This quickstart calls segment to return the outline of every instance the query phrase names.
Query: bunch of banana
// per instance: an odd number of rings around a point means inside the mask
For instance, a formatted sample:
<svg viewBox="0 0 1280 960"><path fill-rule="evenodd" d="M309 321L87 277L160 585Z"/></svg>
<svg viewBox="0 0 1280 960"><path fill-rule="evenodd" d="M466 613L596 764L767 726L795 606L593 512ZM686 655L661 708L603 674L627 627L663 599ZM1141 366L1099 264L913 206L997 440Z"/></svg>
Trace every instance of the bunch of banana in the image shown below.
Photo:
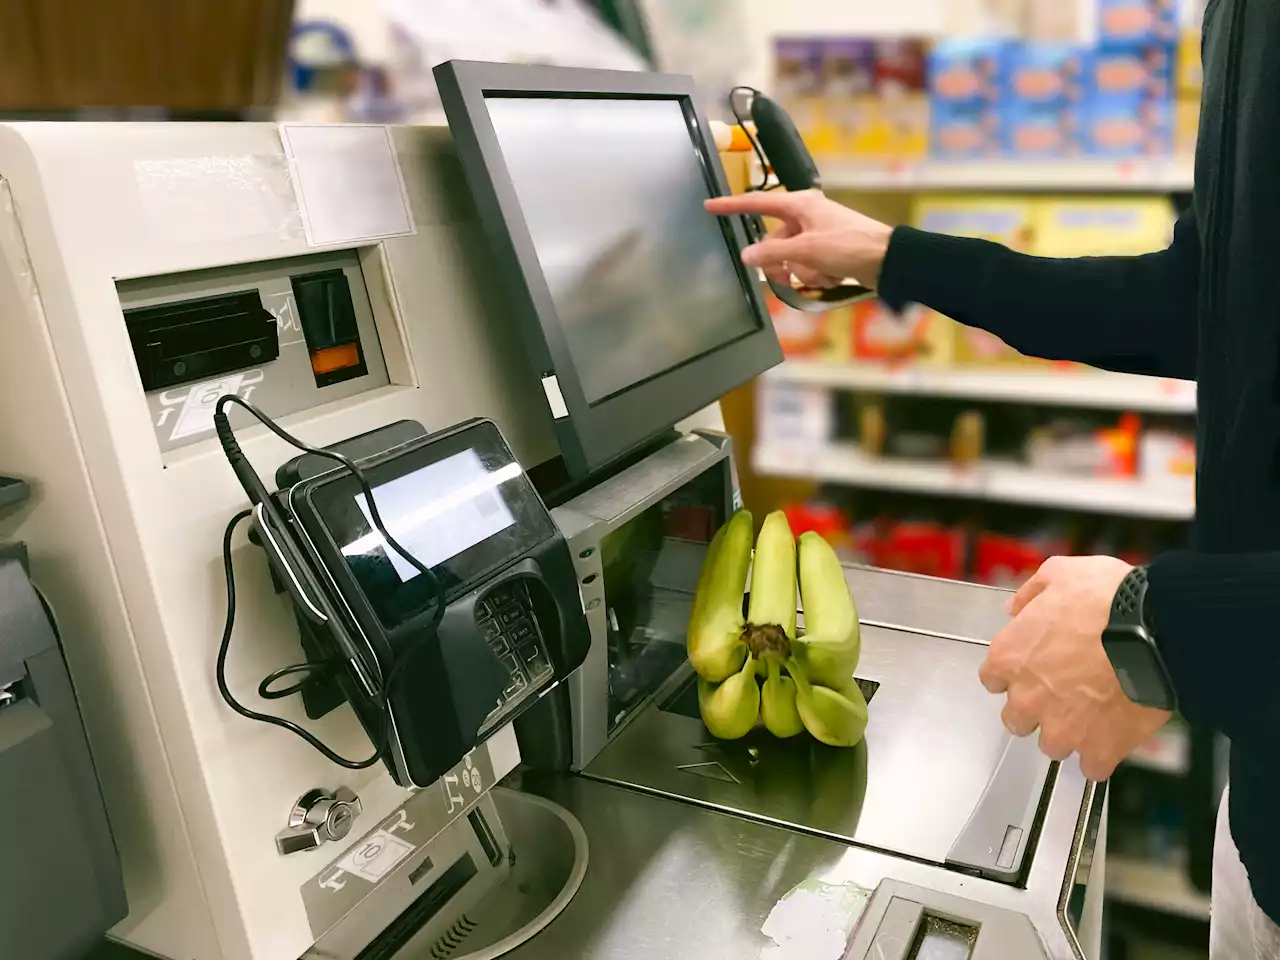
<svg viewBox="0 0 1280 960"><path fill-rule="evenodd" d="M752 556L753 517L742 509L714 537L700 573L688 634L688 655L698 677L700 713L707 728L715 737L732 740L746 736L759 722L778 738L793 738L806 729L815 739L832 746L854 747L862 738L868 721L868 707L853 677L860 653L860 632L857 612L835 552L818 533L804 533L797 544L784 514L777 511L766 517ZM797 566L800 595L805 614L805 634L797 636ZM745 619L742 604L749 569L751 578L750 601Z"/></svg>

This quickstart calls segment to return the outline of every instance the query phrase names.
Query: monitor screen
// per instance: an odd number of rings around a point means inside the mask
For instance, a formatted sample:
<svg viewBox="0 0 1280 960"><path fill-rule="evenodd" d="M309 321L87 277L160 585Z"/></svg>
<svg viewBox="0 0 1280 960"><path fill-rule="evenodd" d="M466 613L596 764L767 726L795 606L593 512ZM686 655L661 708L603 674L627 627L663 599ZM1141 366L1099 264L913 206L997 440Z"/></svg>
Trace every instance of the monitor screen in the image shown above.
<svg viewBox="0 0 1280 960"><path fill-rule="evenodd" d="M489 96L485 100L493 129L551 295L586 402L592 405L761 329L760 318L743 285L731 237L721 222L702 208L712 191L680 99L649 99Z"/></svg>

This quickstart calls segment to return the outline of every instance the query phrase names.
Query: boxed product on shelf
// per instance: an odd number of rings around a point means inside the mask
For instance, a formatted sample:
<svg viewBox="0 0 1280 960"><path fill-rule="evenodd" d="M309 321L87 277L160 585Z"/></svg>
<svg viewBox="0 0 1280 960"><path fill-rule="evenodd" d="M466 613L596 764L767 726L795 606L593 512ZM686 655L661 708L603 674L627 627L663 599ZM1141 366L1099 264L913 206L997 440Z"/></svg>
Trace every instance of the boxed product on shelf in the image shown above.
<svg viewBox="0 0 1280 960"><path fill-rule="evenodd" d="M809 313L784 304L768 291L765 300L784 355L790 358L844 362L854 356L854 338L852 314L856 307L841 307L821 313Z"/></svg>
<svg viewBox="0 0 1280 960"><path fill-rule="evenodd" d="M912 304L898 314L886 304L877 299L862 302L852 307L852 353L854 358L862 360L912 363L924 365L947 365L953 361L954 322L930 309Z"/></svg>
<svg viewBox="0 0 1280 960"><path fill-rule="evenodd" d="M943 195L918 197L912 205L911 224L920 229L952 236L989 240L1022 252L1029 252L1033 244L1035 225L1035 201L1025 197L995 195L958 197Z"/></svg>
<svg viewBox="0 0 1280 960"><path fill-rule="evenodd" d="M855 143L869 152L882 153L888 149L889 135L888 124L881 119L875 85L875 47L871 40L852 38L831 38L824 42L822 54L822 95L826 122L811 148L818 154L844 156L852 152Z"/></svg>
<svg viewBox="0 0 1280 960"><path fill-rule="evenodd" d="M1196 446L1194 436L1189 433L1157 428L1145 430L1140 440L1138 454L1139 476L1144 482L1157 483L1175 483L1182 484L1194 481L1196 466Z"/></svg>
<svg viewBox="0 0 1280 960"><path fill-rule="evenodd" d="M913 206L912 223L918 228L947 235L989 240L1022 252L1030 252L1034 244L1035 203L1027 198L994 196L964 197L933 196L919 198ZM1044 364L1021 354L990 333L953 322L950 327L953 337L951 360L958 365L1009 365Z"/></svg>
<svg viewBox="0 0 1280 960"><path fill-rule="evenodd" d="M884 139L877 138L877 144L883 143L883 152L893 157L906 158L923 156L928 150L930 114L927 86L927 51L923 41L915 38L877 39L874 44L874 84L875 108L868 107L864 114L868 122ZM862 139L855 136L854 143L861 146Z"/></svg>
<svg viewBox="0 0 1280 960"><path fill-rule="evenodd" d="M1031 252L1042 257L1067 258L1120 255L1139 255L1164 249L1171 241L1176 215L1170 199L1163 197L1103 198L1049 197L1034 204L1032 233L1034 240Z"/></svg>
<svg viewBox="0 0 1280 960"><path fill-rule="evenodd" d="M1079 145L1079 112L1084 99L1086 52L1082 46L1072 44L1023 43L1011 45L1007 50L1005 70L1006 91L1002 106L1002 139L1004 150L1010 156L1028 158L1058 158L1075 154Z"/></svg>
<svg viewBox="0 0 1280 960"><path fill-rule="evenodd" d="M937 44L930 53L928 83L931 114L931 152L941 159L968 159L994 156L1000 149L1000 107L1003 91L1002 69L1008 43L998 39L946 40Z"/></svg>
<svg viewBox="0 0 1280 960"><path fill-rule="evenodd" d="M1092 427L1088 424L1062 419L1036 429L1028 436L1024 449L1024 457L1032 468L1052 472L1111 478L1132 477L1136 474L1141 423L1136 415L1125 413L1114 427Z"/></svg>
<svg viewBox="0 0 1280 960"><path fill-rule="evenodd" d="M755 400L756 440L760 445L770 445L795 450L813 449L827 443L834 435L835 421L832 393L825 388L776 381L766 377L758 381Z"/></svg>
<svg viewBox="0 0 1280 960"><path fill-rule="evenodd" d="M1174 56L1172 47L1155 42L1141 45L1097 48L1088 59L1087 93L1081 115L1081 144L1086 153L1100 157L1122 158L1166 154L1173 149Z"/></svg>
<svg viewBox="0 0 1280 960"><path fill-rule="evenodd" d="M963 529L928 520L896 520L885 518L855 527L853 545L873 565L882 568L958 580L964 576L966 561L966 537Z"/></svg>
<svg viewBox="0 0 1280 960"><path fill-rule="evenodd" d="M974 539L972 573L974 581L988 585L1012 589L1018 588L1038 570L1043 563L1052 557L1068 554L1071 549L1071 538L1062 530L1054 526L1045 527L1020 535L985 530L978 532Z"/></svg>
<svg viewBox="0 0 1280 960"><path fill-rule="evenodd" d="M831 152L835 141L827 114L824 87L824 55L827 41L807 38L778 38L774 45L774 59L773 96L792 118L801 136L812 153L819 154Z"/></svg>
<svg viewBox="0 0 1280 960"><path fill-rule="evenodd" d="M1176 0L1093 0L1096 4L1096 38L1101 47L1136 45L1158 42L1162 39L1167 42L1175 38L1177 26ZM1169 35L1171 30L1175 32L1174 36Z"/></svg>

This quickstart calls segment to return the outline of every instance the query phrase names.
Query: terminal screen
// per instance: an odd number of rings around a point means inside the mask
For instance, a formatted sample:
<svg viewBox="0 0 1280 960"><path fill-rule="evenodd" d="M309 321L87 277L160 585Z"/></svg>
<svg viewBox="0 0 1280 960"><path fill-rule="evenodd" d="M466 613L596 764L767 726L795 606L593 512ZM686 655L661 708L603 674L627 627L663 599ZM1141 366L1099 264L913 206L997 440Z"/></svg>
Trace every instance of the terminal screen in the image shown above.
<svg viewBox="0 0 1280 960"><path fill-rule="evenodd" d="M595 404L760 329L748 295L731 235L702 205L712 193L681 102L673 99L605 99L490 96L486 100L492 124L556 309L565 341L588 403Z"/></svg>

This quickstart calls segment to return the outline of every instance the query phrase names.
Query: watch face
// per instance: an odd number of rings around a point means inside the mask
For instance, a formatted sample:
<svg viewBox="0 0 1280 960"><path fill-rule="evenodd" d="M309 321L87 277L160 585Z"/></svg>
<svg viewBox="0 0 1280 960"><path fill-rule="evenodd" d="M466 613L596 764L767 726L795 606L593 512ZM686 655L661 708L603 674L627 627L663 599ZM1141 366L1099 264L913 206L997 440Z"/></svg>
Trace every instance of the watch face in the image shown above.
<svg viewBox="0 0 1280 960"><path fill-rule="evenodd" d="M1163 666L1149 637L1142 628L1130 626L1110 627L1103 634L1104 649L1113 666L1122 689L1131 700L1140 705L1168 710L1173 710L1173 694Z"/></svg>

